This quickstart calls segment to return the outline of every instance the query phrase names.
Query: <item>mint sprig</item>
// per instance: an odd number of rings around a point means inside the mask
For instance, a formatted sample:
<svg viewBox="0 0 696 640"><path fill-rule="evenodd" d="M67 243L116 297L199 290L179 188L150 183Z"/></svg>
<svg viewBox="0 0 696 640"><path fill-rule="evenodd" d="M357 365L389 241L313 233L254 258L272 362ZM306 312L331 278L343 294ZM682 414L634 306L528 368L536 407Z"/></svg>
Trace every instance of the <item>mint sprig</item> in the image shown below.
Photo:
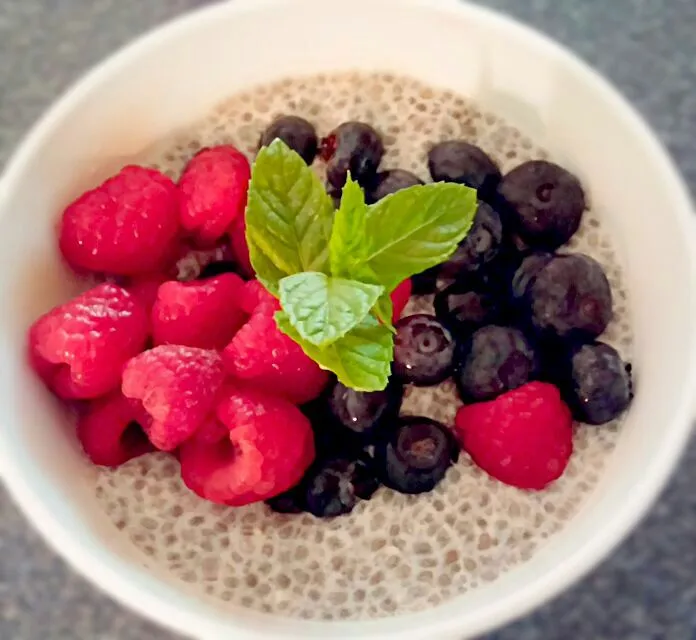
<svg viewBox="0 0 696 640"><path fill-rule="evenodd" d="M301 272L282 279L279 284L280 301L289 321L302 339L316 346L321 347L331 344L343 336L363 321L384 291L384 287L336 277L331 277L319 272Z"/></svg>
<svg viewBox="0 0 696 640"><path fill-rule="evenodd" d="M252 170L246 215L247 238L252 264L260 281L279 299L283 310L276 314L277 326L299 344L307 355L349 387L364 391L382 390L387 385L393 354L392 304L389 294L405 279L443 262L454 252L472 224L476 207L476 191L462 185L440 183L413 187L397 192L368 207L361 187L348 176L338 211L334 213L332 203L319 179L297 154L278 139L269 146L261 149Z"/></svg>

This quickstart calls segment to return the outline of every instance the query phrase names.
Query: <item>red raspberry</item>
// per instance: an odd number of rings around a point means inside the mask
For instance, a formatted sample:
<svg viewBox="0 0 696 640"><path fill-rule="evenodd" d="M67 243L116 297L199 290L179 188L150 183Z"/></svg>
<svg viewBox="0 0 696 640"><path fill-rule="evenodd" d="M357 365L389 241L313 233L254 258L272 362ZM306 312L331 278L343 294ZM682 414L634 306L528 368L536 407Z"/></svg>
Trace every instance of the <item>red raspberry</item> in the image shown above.
<svg viewBox="0 0 696 640"><path fill-rule="evenodd" d="M125 288L136 298L147 312L149 316L157 298L157 294L160 286L168 280L167 275L157 274L133 278Z"/></svg>
<svg viewBox="0 0 696 640"><path fill-rule="evenodd" d="M29 330L29 352L32 365L43 380L58 396L68 399L85 399L98 397L119 386L123 366L127 360L140 352L145 346L149 329L149 320L145 311L134 297L123 288L109 283L104 283L51 310L36 321Z"/></svg>
<svg viewBox="0 0 696 640"><path fill-rule="evenodd" d="M549 383L530 382L491 401L473 404L460 408L456 417L456 431L464 450L469 453L474 462L493 477L507 484L523 489L540 490L561 476L573 451L573 431L570 411L561 399L558 389Z"/></svg>
<svg viewBox="0 0 696 640"><path fill-rule="evenodd" d="M85 414L81 416L77 426L77 435L86 454L94 464L112 467L120 466L129 460L154 450L136 419L136 413L130 401L118 391L110 395L92 402Z"/></svg>
<svg viewBox="0 0 696 640"><path fill-rule="evenodd" d="M60 227L59 245L66 260L74 269L119 275L136 275L160 270L171 254L179 229L179 195L175 184L167 177L155 170L137 166L128 166L98 187L83 194L64 210Z"/></svg>
<svg viewBox="0 0 696 640"><path fill-rule="evenodd" d="M247 319L247 315L240 307L240 299L244 289L244 282L237 274L227 273L203 280L184 283L173 281L166 282L159 287L156 301L152 309L153 336L155 344L173 344L212 349L223 349Z"/></svg>
<svg viewBox="0 0 696 640"><path fill-rule="evenodd" d="M297 484L315 457L313 434L309 420L294 406L285 400L254 389L236 387L225 390L216 412L219 423L217 429L210 428L185 443L180 450L182 480L193 492L210 501L233 506L240 506L267 499L283 492Z"/></svg>
<svg viewBox="0 0 696 640"><path fill-rule="evenodd" d="M254 280L247 284L247 293L243 303L246 309L254 309L251 318L242 326L222 353L226 368L237 379L249 382L258 388L268 389L294 403L303 404L317 397L328 382L328 373L322 369L302 351L301 347L277 328L273 315L278 308L278 302Z"/></svg>
<svg viewBox="0 0 696 640"><path fill-rule="evenodd" d="M246 204L248 184L250 177L250 166L246 157L234 147L230 145L221 145L201 150L191 159L180 178L179 187L181 194L181 222L184 228L203 243L214 242L226 233L235 219L243 214Z"/></svg>
<svg viewBox="0 0 696 640"><path fill-rule="evenodd" d="M137 411L138 420L152 443L159 449L166 451L173 450L192 435L208 418L214 406L216 395L224 382L224 370L219 354L214 351L175 345L162 345L140 354L129 361L124 369L122 383L123 394L134 401Z"/></svg>
<svg viewBox="0 0 696 640"><path fill-rule="evenodd" d="M395 322L399 320L410 298L412 291L412 284L410 279L406 279L393 290L390 296L392 301L393 309L393 313L392 322Z"/></svg>
<svg viewBox="0 0 696 640"><path fill-rule="evenodd" d="M231 247L234 255L244 275L251 278L254 277L255 273L250 261L249 250L246 237L246 228L244 216L240 216L233 224L230 230Z"/></svg>

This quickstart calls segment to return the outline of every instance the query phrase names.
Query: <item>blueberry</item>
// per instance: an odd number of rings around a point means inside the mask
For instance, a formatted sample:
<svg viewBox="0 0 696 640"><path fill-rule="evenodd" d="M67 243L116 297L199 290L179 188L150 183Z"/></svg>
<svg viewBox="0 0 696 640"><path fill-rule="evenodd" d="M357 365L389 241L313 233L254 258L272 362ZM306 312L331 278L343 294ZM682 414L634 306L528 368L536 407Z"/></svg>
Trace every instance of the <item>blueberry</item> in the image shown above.
<svg viewBox="0 0 696 640"><path fill-rule="evenodd" d="M379 486L379 482L376 478L372 460L366 455L357 459L342 458L338 457L319 462L311 471L305 479L305 503L307 511L318 517L333 517L351 512L360 499L370 499Z"/></svg>
<svg viewBox="0 0 696 640"><path fill-rule="evenodd" d="M612 317L612 297L610 285L600 264L590 257L583 254L554 255L533 277L526 290L524 305L532 325L537 331L561 338L587 341L599 336L606 328Z"/></svg>
<svg viewBox="0 0 696 640"><path fill-rule="evenodd" d="M478 206L472 226L469 232L455 252L440 268L440 275L444 277L456 277L461 271L474 271L494 258L499 251L503 238L503 226L499 215L494 209L484 202L480 202Z"/></svg>
<svg viewBox="0 0 696 640"><path fill-rule="evenodd" d="M406 382L421 386L433 385L443 381L451 374L455 345L451 332L435 317L428 314L415 314L400 319L395 326L397 333L395 337L393 370L395 374Z"/></svg>
<svg viewBox="0 0 696 640"><path fill-rule="evenodd" d="M436 294L434 300L434 305L436 316L458 339L467 336L480 327L494 323L500 318L502 309L501 299L496 291L492 290L482 278L468 277L457 281Z"/></svg>
<svg viewBox="0 0 696 640"><path fill-rule="evenodd" d="M368 202L376 202L387 196L400 190L414 186L424 184L419 178L411 172L399 169L393 169L380 172L375 177L369 188L367 196Z"/></svg>
<svg viewBox="0 0 696 640"><path fill-rule="evenodd" d="M270 145L274 139L279 138L288 146L300 155L308 165L312 164L317 153L318 147L318 140L315 128L310 122L298 116L284 115L273 121L260 136L259 147Z"/></svg>
<svg viewBox="0 0 696 640"><path fill-rule="evenodd" d="M352 389L339 382L335 384L328 394L328 410L337 424L354 434L363 442L369 442L370 438L383 426L387 425L397 417L400 409L403 392L403 387L399 382L391 381L384 390L371 392L363 392Z"/></svg>
<svg viewBox="0 0 696 640"><path fill-rule="evenodd" d="M374 128L367 124L359 122L347 122L340 125L322 140L321 157L327 164L326 170L328 183L335 192L341 190L346 180L346 176L349 170L353 179L360 183L363 187L367 186L374 180L377 169L384 153L384 147L380 136Z"/></svg>
<svg viewBox="0 0 696 640"><path fill-rule="evenodd" d="M514 274L511 285L511 295L513 303L522 303L538 273L550 262L554 255L547 252L534 252L525 257Z"/></svg>
<svg viewBox="0 0 696 640"><path fill-rule="evenodd" d="M224 260L210 263L203 268L198 276L199 280L210 278L227 273L234 273L239 275L239 266L233 261Z"/></svg>
<svg viewBox="0 0 696 640"><path fill-rule="evenodd" d="M431 175L434 181L454 182L464 184L477 190L480 198L486 200L494 191L501 177L500 170L494 161L480 148L461 140L450 140L435 145L428 154L428 164Z"/></svg>
<svg viewBox="0 0 696 640"><path fill-rule="evenodd" d="M550 162L538 160L523 163L504 176L497 190L505 210L522 238L531 246L551 250L555 249L567 242L578 229L586 204L582 186L576 177L561 167Z"/></svg>
<svg viewBox="0 0 696 640"><path fill-rule="evenodd" d="M455 379L460 396L464 402L477 402L490 400L507 391L517 388L532 379L537 369L537 363L535 351L523 332L516 328L493 325L476 330L467 341L463 343L458 351Z"/></svg>
<svg viewBox="0 0 696 640"><path fill-rule="evenodd" d="M570 351L566 373L562 386L564 396L570 407L575 419L593 425L604 424L619 416L628 406L632 398L631 366L625 363L614 348L602 342L595 342L573 347Z"/></svg>
<svg viewBox="0 0 696 640"><path fill-rule="evenodd" d="M444 477L452 462L458 460L459 448L452 434L444 425L425 417L406 417L375 450L375 461L383 483L387 486L402 493L415 494L431 491Z"/></svg>
<svg viewBox="0 0 696 640"><path fill-rule="evenodd" d="M427 295L434 292L437 288L437 279L439 271L439 266L428 269L422 273L416 274L411 278L412 282L412 291L414 295Z"/></svg>
<svg viewBox="0 0 696 640"><path fill-rule="evenodd" d="M304 488L301 484L285 492L267 500L266 503L274 512L286 514L297 514L305 511L304 496Z"/></svg>

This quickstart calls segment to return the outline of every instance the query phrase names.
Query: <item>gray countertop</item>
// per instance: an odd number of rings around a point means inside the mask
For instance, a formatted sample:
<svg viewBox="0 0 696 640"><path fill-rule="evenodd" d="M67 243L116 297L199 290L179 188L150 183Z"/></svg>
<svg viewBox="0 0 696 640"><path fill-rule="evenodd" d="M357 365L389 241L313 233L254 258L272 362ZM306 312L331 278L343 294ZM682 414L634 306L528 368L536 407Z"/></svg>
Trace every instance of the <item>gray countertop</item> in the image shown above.
<svg viewBox="0 0 696 640"><path fill-rule="evenodd" d="M526 619L489 637L499 640L556 639L686 640L696 638L696 443L692 445L669 488L643 525L614 555L582 583ZM569 46L607 75L645 115L674 154L692 189L696 191L696 0L486 0L485 4L507 11L532 24ZM4 163L24 132L61 90L84 70L140 32L176 14L204 3L200 0L0 0L0 163ZM38 539L0 488L0 640L162 640L175 638L119 607L74 574Z"/></svg>

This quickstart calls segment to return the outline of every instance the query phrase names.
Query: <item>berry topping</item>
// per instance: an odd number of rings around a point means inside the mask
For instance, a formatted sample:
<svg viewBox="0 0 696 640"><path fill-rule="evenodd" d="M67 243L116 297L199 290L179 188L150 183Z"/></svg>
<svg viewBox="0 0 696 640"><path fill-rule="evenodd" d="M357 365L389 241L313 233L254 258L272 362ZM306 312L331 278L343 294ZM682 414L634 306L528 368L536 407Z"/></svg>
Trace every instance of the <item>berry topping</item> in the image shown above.
<svg viewBox="0 0 696 640"><path fill-rule="evenodd" d="M328 518L337 516L351 512L360 499L369 500L380 485L375 476L372 461L365 456L357 459L334 458L321 462L306 478L305 504L307 511L318 517Z"/></svg>
<svg viewBox="0 0 696 640"><path fill-rule="evenodd" d="M461 140L452 140L439 143L432 148L428 155L428 166L433 180L437 182L457 182L478 190L480 198L485 199L495 189L501 176L498 166L484 151L473 145Z"/></svg>
<svg viewBox="0 0 696 640"><path fill-rule="evenodd" d="M185 230L195 236L197 240L205 244L214 242L226 233L236 218L243 216L247 198L247 190L250 177L250 165L245 156L232 145L222 145L200 150L188 163L179 181L179 188L181 195L181 223Z"/></svg>
<svg viewBox="0 0 696 640"><path fill-rule="evenodd" d="M518 387L529 381L536 372L536 356L533 348L520 330L514 328L492 325L476 330L467 341L462 344L458 352L455 379L460 396L464 402L475 402L492 399L504 392Z"/></svg>
<svg viewBox="0 0 696 640"><path fill-rule="evenodd" d="M444 425L425 417L407 417L402 419L398 427L391 431L388 438L376 447L375 458L383 483L387 486L402 493L415 494L431 491L444 477L447 470L458 457L459 451L457 444L451 433Z"/></svg>
<svg viewBox="0 0 696 640"><path fill-rule="evenodd" d="M498 213L486 203L480 202L478 206L472 227L453 255L441 266L439 272L442 276L455 278L462 272L473 271L492 260L497 254L503 239L503 227Z"/></svg>
<svg viewBox="0 0 696 640"><path fill-rule="evenodd" d="M218 439L193 437L180 448L180 459L183 482L194 492L209 501L232 506L240 506L268 499L283 493L298 483L315 457L312 431L308 420L297 408L287 401L259 390L236 386L223 389L215 413L221 427Z"/></svg>
<svg viewBox="0 0 696 640"><path fill-rule="evenodd" d="M328 182L334 192L341 190L345 183L347 174L350 170L352 178L364 186L369 185L373 180L380 162L384 153L384 148L381 137L374 128L367 124L360 122L345 122L332 131L327 137L322 140L321 157L327 164L326 170Z"/></svg>
<svg viewBox="0 0 696 640"><path fill-rule="evenodd" d="M504 176L498 190L518 232L532 246L553 250L567 242L579 227L585 207L585 196L581 185L576 177L561 167L550 162L538 160L523 163Z"/></svg>
<svg viewBox="0 0 696 640"><path fill-rule="evenodd" d="M480 277L466 277L457 281L436 294L434 300L434 306L437 318L459 338L466 337L477 329L486 325L493 324L500 319L504 305L501 301L501 292L493 289Z"/></svg>
<svg viewBox="0 0 696 640"><path fill-rule="evenodd" d="M397 333L394 345L394 373L403 380L421 386L435 385L445 379L451 374L455 344L451 333L434 316L426 314L416 314L402 318L396 324Z"/></svg>
<svg viewBox="0 0 696 640"><path fill-rule="evenodd" d="M161 450L171 451L188 439L204 424L214 406L216 396L224 380L224 370L219 355L214 351L175 345L162 345L140 354L129 361L123 370L122 389L124 395L132 400L137 409L137 418L153 445Z"/></svg>
<svg viewBox="0 0 696 640"><path fill-rule="evenodd" d="M281 139L288 147L300 155L307 164L311 165L317 153L318 145L318 140L315 128L311 123L301 117L290 115L285 115L279 117L270 124L260 136L259 147L268 146L277 138Z"/></svg>
<svg viewBox="0 0 696 640"><path fill-rule="evenodd" d="M117 275L135 275L157 271L164 267L174 248L179 230L179 196L175 183L156 170L135 166L128 166L98 187L83 194L68 206L63 213L59 233L60 250L68 263L75 269Z"/></svg>
<svg viewBox="0 0 696 640"><path fill-rule="evenodd" d="M240 216L233 224L230 230L230 237L232 250L240 271L245 276L250 278L254 277L254 270L251 264L248 245L246 237L246 228L244 216Z"/></svg>
<svg viewBox="0 0 696 640"><path fill-rule="evenodd" d="M379 172L370 186L367 195L367 202L376 202L387 196L400 190L414 186L424 184L419 178L411 172L400 169L393 169Z"/></svg>
<svg viewBox="0 0 696 640"><path fill-rule="evenodd" d="M399 320L404 310L410 299L412 291L412 286L411 279L406 279L394 289L390 297L391 297L393 309L392 322L395 322Z"/></svg>
<svg viewBox="0 0 696 640"><path fill-rule="evenodd" d="M612 347L600 341L575 347L571 352L563 387L564 395L576 419L589 424L598 425L606 423L619 416L628 406L632 398L631 366L623 361L618 352Z"/></svg>
<svg viewBox="0 0 696 640"><path fill-rule="evenodd" d="M610 285L600 264L588 256L582 254L556 255L540 269L527 287L524 306L534 327L539 331L563 338L593 339L605 330L612 317L612 297Z"/></svg>
<svg viewBox="0 0 696 640"><path fill-rule="evenodd" d="M275 311L279 308L278 302L255 281L246 284L245 299L241 305L246 309L254 309L251 317L237 332L222 354L226 367L230 374L238 379L247 381L257 387L271 390L275 393L297 404L302 404L316 398L328 382L328 373L320 368L313 360L306 355L298 344L278 329L274 316Z"/></svg>
<svg viewBox="0 0 696 640"><path fill-rule="evenodd" d="M32 366L52 391L62 398L71 399L84 399L97 397L119 387L122 368L126 361L140 352L145 346L149 329L149 320L145 310L136 298L123 288L106 282L53 309L36 320L29 330L29 350Z"/></svg>
<svg viewBox="0 0 696 640"><path fill-rule="evenodd" d="M387 427L398 415L400 409L403 392L401 384L392 381L383 391L361 392L347 387L338 381L328 394L328 410L337 423L359 437L368 440L379 430L383 427Z"/></svg>
<svg viewBox="0 0 696 640"><path fill-rule="evenodd" d="M463 448L477 465L493 477L505 483L522 489L540 490L561 476L566 467L573 450L573 433L571 412L561 399L558 389L551 384L540 382L531 382L519 388L508 392L491 401L469 405L460 408L456 417L456 431Z"/></svg>
<svg viewBox="0 0 696 640"><path fill-rule="evenodd" d="M93 401L79 420L77 426L77 436L86 454L94 464L111 467L118 467L133 458L155 450L136 420L135 412L129 400L118 391L108 396Z"/></svg>
<svg viewBox="0 0 696 640"><path fill-rule="evenodd" d="M152 312L153 337L155 344L173 344L210 349L223 349L247 319L247 315L240 307L240 300L244 287L244 281L234 273L225 273L218 276L186 283L171 281L160 285Z"/></svg>
<svg viewBox="0 0 696 640"><path fill-rule="evenodd" d="M514 274L511 285L511 292L513 303L523 303L528 292L537 275L553 258L554 254L543 252L535 252L525 257Z"/></svg>

